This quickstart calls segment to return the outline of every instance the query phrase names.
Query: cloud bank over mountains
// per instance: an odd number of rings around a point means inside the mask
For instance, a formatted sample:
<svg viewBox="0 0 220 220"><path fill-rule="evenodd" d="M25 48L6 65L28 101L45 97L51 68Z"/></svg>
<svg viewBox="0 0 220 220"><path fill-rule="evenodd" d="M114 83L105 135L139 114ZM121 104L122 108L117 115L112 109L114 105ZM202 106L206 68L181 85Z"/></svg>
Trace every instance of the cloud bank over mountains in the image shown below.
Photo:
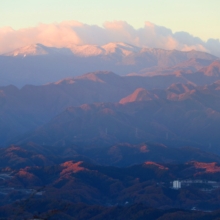
<svg viewBox="0 0 220 220"><path fill-rule="evenodd" d="M183 51L193 50L204 51L220 57L220 43L219 39L210 39L206 42L197 37L195 37L186 32L178 32L174 33L169 29L165 27L159 26L149 22L145 22L144 28L136 29L126 22L122 21L105 22L102 27L95 25L89 25L74 21L65 21L65 22L49 24L39 24L38 26L16 30L9 27L0 28L0 54L8 52L20 47L26 46L27 45L39 43L47 46L58 47L67 47L72 44L82 45L87 44L103 45L112 42L123 42L132 44L139 47L160 48L170 50L176 49Z"/></svg>

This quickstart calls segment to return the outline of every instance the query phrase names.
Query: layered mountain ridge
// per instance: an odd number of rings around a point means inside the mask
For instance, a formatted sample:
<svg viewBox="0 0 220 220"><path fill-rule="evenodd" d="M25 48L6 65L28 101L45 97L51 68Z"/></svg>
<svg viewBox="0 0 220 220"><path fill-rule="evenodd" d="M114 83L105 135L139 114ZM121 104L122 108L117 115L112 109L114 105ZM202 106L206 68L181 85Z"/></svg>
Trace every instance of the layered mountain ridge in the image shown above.
<svg viewBox="0 0 220 220"><path fill-rule="evenodd" d="M191 81L186 79L186 76L193 76L191 74L175 77L165 76L159 77L123 76L119 76L111 72L95 72L86 74L82 76L62 80L42 86L25 85L21 90L13 86L0 87L0 103L1 107L0 112L0 118L1 122L0 127L2 133L1 140L1 144L4 144L12 138L16 136L32 130L48 122L54 117L70 106L79 106L83 104L88 104L104 102L109 102L125 104L130 102L153 101L163 108L168 105L165 101L169 101L171 113L178 103L178 102L187 103L187 99L194 104L202 106L200 114L208 115L212 115L218 118L219 106L219 81L213 82L220 78L216 76L206 76L205 73L200 72L196 73L196 77L194 79L191 77ZM212 84L208 85L202 84L209 79ZM167 114L172 115L167 109ZM132 125L132 131L136 127ZM110 108L110 112L115 110ZM145 105L151 105L150 102Z"/></svg>
<svg viewBox="0 0 220 220"><path fill-rule="evenodd" d="M1 217L13 219L117 219L164 219L211 219L216 220L219 216L219 210L220 168L220 135L220 59L207 53L195 51L171 51L149 48L140 48L126 43L111 43L103 46L91 45L69 45L65 48L52 48L40 44L27 46L0 56L1 71L0 78L0 107L0 209ZM175 187L177 182L182 187Z"/></svg>
<svg viewBox="0 0 220 220"><path fill-rule="evenodd" d="M146 141L150 141L154 143L162 143L177 147L191 146L200 148L210 152L219 153L219 146L218 148L219 137L218 133L220 116L219 101L219 96L207 102L197 94L195 97L193 95L185 99L175 101L166 99L159 99L155 100L134 102L121 105L108 103L85 105L69 108L65 111L57 116L47 124L31 133L27 134L18 141L12 143L23 144L31 142L57 146L61 144L68 145L93 146L99 145L108 146L120 143L138 143Z"/></svg>
<svg viewBox="0 0 220 220"><path fill-rule="evenodd" d="M151 76L183 73L193 73L209 65L219 58L207 53L196 51L180 51L174 50L170 51L156 48L142 48L124 43L111 43L102 46L94 45L69 45L64 48L49 47L39 44L26 46L0 56L0 65L2 66L2 70L0 74L0 86L5 86L11 84L21 87L27 84L40 85L58 80L63 78L79 76L87 72L105 70L115 72L120 75L124 75L128 74L133 75L144 75Z"/></svg>

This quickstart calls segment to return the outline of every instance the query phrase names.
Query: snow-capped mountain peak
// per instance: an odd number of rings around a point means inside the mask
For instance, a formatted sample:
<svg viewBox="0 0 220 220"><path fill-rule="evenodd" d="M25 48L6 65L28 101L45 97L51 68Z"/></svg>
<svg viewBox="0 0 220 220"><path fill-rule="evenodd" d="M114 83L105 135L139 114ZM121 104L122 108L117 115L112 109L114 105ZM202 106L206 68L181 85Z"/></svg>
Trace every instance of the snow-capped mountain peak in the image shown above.
<svg viewBox="0 0 220 220"><path fill-rule="evenodd" d="M33 44L31 45L25 46L17 49L13 51L6 54L4 55L9 56L24 56L24 57L28 55L30 56L33 55L31 56L39 55L43 55L48 54L47 50L45 49L46 47L44 45L40 44Z"/></svg>
<svg viewBox="0 0 220 220"><path fill-rule="evenodd" d="M50 55L55 55L60 54L64 55L67 54L71 54L71 52L68 48L64 48L48 47L44 45L40 44L33 44L31 45L25 46L17 49L11 52L4 54L6 56L15 56L13 57L19 56L24 56L22 57L30 56Z"/></svg>
<svg viewBox="0 0 220 220"><path fill-rule="evenodd" d="M101 47L97 45L70 45L68 48L71 50L74 55L81 56L81 57L96 56L101 55L105 53L105 50Z"/></svg>
<svg viewBox="0 0 220 220"><path fill-rule="evenodd" d="M118 42L120 43L109 43L101 47L106 51L106 54L119 53L120 53L126 56L131 54L132 53L136 53L142 50L141 49L141 48L125 43L124 43Z"/></svg>

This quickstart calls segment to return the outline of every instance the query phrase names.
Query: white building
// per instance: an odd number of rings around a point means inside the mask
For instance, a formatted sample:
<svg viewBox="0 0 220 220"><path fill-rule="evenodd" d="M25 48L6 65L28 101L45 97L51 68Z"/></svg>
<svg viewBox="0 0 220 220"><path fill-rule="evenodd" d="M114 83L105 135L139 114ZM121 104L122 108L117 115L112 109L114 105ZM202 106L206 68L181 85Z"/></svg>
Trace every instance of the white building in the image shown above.
<svg viewBox="0 0 220 220"><path fill-rule="evenodd" d="M181 187L181 182L179 180L175 180L174 182L173 180L173 188L176 189L180 189Z"/></svg>

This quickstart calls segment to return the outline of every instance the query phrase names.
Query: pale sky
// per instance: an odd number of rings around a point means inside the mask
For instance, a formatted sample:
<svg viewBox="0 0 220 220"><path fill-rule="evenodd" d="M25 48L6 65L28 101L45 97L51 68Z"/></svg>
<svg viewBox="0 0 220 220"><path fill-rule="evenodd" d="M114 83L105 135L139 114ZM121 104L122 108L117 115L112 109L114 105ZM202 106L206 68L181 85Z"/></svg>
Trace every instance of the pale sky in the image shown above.
<svg viewBox="0 0 220 220"><path fill-rule="evenodd" d="M220 0L113 0L109 1L105 0L0 0L0 28L7 26L17 29L35 26L42 22L47 24L51 23L72 20L76 20L88 24L95 24L101 26L106 21L122 20L127 22L136 28L140 28L144 26L145 21L149 21L157 25L169 28L174 32L179 31L185 31L204 40L209 38L220 39Z"/></svg>

